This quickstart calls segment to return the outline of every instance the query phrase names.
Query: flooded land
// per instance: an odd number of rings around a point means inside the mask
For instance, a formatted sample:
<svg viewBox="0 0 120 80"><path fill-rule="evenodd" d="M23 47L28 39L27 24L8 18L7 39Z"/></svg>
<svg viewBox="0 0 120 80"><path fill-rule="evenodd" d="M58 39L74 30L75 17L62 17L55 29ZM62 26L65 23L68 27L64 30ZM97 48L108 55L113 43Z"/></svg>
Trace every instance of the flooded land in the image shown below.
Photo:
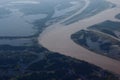
<svg viewBox="0 0 120 80"><path fill-rule="evenodd" d="M120 32L119 27L120 21L119 17L120 11L120 0L11 0L1 0L0 3L0 74L0 80L120 80L120 58L119 54L120 48L119 49L120 41ZM91 37L91 32L95 33ZM100 40L96 39L96 36L99 37ZM116 51L116 53L112 53ZM96 41L97 42L91 42Z"/></svg>

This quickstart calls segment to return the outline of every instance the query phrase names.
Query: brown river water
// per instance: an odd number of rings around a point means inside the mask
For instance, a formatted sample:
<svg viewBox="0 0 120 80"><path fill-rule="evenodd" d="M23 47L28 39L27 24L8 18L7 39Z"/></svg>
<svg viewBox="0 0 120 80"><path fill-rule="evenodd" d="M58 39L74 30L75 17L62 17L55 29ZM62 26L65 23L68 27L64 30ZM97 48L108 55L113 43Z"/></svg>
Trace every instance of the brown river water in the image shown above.
<svg viewBox="0 0 120 80"><path fill-rule="evenodd" d="M86 49L75 43L71 40L71 35L78 31L82 30L80 29L85 29L90 26L107 20L118 21L120 20L115 19L115 15L119 14L120 12L120 0L106 0L109 1L117 5L115 8L108 9L104 11L99 13L99 14L92 16L92 17L81 20L78 22L68 25L67 26L59 23L57 23L45 29L38 39L40 44L42 45L51 51L58 52L67 56L70 56L80 60L83 60L90 63L98 66L109 71L113 72L117 74L120 74L120 61L115 60L105 56L97 54ZM82 12L89 4L89 0L85 0L86 2L86 4L82 11L81 9L79 12ZM75 15L74 13L73 17Z"/></svg>

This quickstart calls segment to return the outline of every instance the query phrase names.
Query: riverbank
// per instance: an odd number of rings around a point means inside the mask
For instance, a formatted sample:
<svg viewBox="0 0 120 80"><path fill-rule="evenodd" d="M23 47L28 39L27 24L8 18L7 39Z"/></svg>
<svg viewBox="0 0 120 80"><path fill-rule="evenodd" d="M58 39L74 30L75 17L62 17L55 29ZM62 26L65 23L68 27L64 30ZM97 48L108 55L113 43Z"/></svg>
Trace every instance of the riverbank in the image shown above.
<svg viewBox="0 0 120 80"><path fill-rule="evenodd" d="M51 51L58 52L65 55L73 57L78 59L83 60L96 65L101 67L102 68L118 74L120 74L120 70L119 65L120 67L120 62L116 60L100 55L90 51L74 43L71 39L71 35L80 30L85 29L88 27L101 22L108 20L116 20L115 17L115 15L119 14L120 10L120 8L118 7L120 4L118 0L115 1L109 0L108 1L113 3L117 5L116 6L115 8L108 9L104 11L100 12L100 13L93 16L79 21L70 25L65 25L58 23L51 26L45 29L38 39L40 44L41 44L45 47ZM88 3L88 0L84 0L87 1Z"/></svg>

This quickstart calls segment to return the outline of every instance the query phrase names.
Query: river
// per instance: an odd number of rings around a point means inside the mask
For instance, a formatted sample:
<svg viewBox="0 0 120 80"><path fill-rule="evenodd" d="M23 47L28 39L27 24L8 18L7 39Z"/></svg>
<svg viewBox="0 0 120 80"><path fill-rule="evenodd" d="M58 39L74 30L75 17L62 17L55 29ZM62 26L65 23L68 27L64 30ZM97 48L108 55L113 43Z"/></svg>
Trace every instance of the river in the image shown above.
<svg viewBox="0 0 120 80"><path fill-rule="evenodd" d="M102 68L117 74L120 74L120 62L118 61L105 56L97 54L86 49L75 43L71 40L71 35L78 31L80 31L82 29L86 29L86 28L95 24L97 24L105 21L108 20L116 21L115 16L120 13L120 0L106 0L113 3L117 5L116 6L115 8L108 9L104 11L100 12L100 13L88 18L84 19L72 24L68 25L59 24L61 23L61 22L54 24L45 29L38 39L40 44L42 45L51 51L58 52L67 56L70 56L80 60L83 60L90 63L98 66ZM82 12L89 4L89 0L85 0L86 2L85 8L84 6L82 10L79 11ZM72 15L73 17L76 13L73 15ZM64 19L63 21L65 21Z"/></svg>

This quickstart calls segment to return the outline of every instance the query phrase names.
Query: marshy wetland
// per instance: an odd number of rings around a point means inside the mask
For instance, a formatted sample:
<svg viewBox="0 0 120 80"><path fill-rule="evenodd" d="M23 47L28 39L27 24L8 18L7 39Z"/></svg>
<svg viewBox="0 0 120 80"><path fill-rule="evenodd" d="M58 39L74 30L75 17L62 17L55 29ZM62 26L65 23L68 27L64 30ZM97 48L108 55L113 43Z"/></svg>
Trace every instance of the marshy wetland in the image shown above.
<svg viewBox="0 0 120 80"><path fill-rule="evenodd" d="M84 29L86 30L89 27L107 20L120 21L114 16L120 14L120 8L117 7L120 5L118 0L113 1L111 0L99 0L101 1L95 0L16 0L1 0L0 3L0 59L0 80L56 80L119 80L120 74L119 68L120 62L107 56L104 56L97 53L93 52L82 46L76 43L71 37L73 35L77 32ZM78 36L74 37L77 41ZM109 16L108 13L112 13ZM114 33L118 33L118 31Z"/></svg>

